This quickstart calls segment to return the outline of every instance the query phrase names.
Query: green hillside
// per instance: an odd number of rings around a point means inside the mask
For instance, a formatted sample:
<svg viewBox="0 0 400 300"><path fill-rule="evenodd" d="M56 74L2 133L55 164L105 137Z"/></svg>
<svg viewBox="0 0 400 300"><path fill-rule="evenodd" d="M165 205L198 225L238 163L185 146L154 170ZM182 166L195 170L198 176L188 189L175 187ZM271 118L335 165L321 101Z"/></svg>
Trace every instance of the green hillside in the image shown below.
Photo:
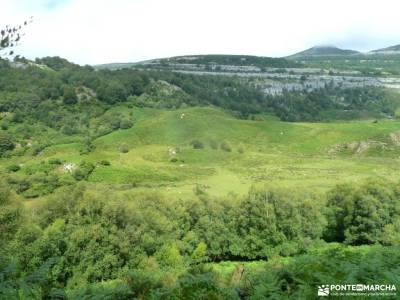
<svg viewBox="0 0 400 300"><path fill-rule="evenodd" d="M297 53L290 56L288 57L293 58L299 58L316 57L323 56L321 57L332 56L348 56L358 54L360 54L360 52L354 50L342 49L332 46L316 46Z"/></svg>
<svg viewBox="0 0 400 300"><path fill-rule="evenodd" d="M299 57L293 56L292 59L299 63L303 63L305 66L319 68L340 70L355 71L368 75L400 75L400 54L393 52L394 53L383 54L379 52L372 52L368 54L359 54L328 56L320 55L322 56L307 56Z"/></svg>
<svg viewBox="0 0 400 300"><path fill-rule="evenodd" d="M315 299L317 286L329 282L341 284L354 283L398 284L400 213L400 122L398 118L399 94L395 89L367 88L338 89L326 87L310 92L290 92L276 96L264 94L256 81L221 75L213 76L137 70L95 70L89 66L81 67L59 58L46 58L31 62L22 61L20 67L1 61L0 71L0 299L298 299ZM395 299L396 294L390 294L387 299Z"/></svg>
<svg viewBox="0 0 400 300"><path fill-rule="evenodd" d="M160 188L167 193L172 194L176 193L190 195L196 184L206 185L209 193L216 195L223 195L230 192L245 193L252 184L295 187L300 183L304 188L309 187L322 191L338 183L373 176L395 179L398 177L400 148L391 138L391 134L398 134L399 122L388 120L375 123L371 120L328 123L286 123L266 114L260 121L240 120L216 108L190 108L170 111L141 108L130 108L126 105L114 107L110 112L123 112L133 115L134 125L131 129L121 129L93 140L91 153L82 152L85 148L85 143L78 137L71 137L67 145L63 140L46 148L37 156L23 155L2 160L3 174L29 179L48 171L74 181L73 177L60 166L71 163L77 167L83 162L92 163L94 167L87 179L90 183L104 185L112 184L123 185L132 193L146 189L152 190ZM39 188L33 184L31 188L23 192L28 198L36 197L34 190ZM10 165L23 165L19 171L10 174L6 170ZM60 161L62 165L54 168L49 164L53 161ZM108 161L111 165L101 165L102 160ZM227 149L221 149L221 144L227 144ZM200 145L195 147L194 141Z"/></svg>
<svg viewBox="0 0 400 300"><path fill-rule="evenodd" d="M394 54L399 52L400 50L400 45L393 45L395 46L391 46L383 48L370 51L370 53L377 54Z"/></svg>
<svg viewBox="0 0 400 300"><path fill-rule="evenodd" d="M190 65L199 67L222 66L241 66L265 68L284 68L297 67L300 65L284 58L279 58L245 55L196 55L180 56L156 59L141 62L131 63L113 63L94 66L98 69L109 69L114 70L124 68L138 67L151 68L162 68L166 69L170 68L179 68L180 64L183 67Z"/></svg>

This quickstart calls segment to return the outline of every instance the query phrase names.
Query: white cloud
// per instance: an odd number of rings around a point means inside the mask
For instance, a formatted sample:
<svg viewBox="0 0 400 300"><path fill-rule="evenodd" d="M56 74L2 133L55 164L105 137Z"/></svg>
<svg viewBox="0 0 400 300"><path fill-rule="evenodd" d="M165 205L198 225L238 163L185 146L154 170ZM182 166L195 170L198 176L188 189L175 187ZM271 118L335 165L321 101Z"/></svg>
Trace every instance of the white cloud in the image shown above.
<svg viewBox="0 0 400 300"><path fill-rule="evenodd" d="M258 0L129 0L38 0L2 0L0 14L2 22L19 22L24 18L34 15L35 21L28 29L19 53L31 58L37 56L58 55L79 63L97 63L133 61L177 55L214 53L247 54L270 56L278 56L287 55L317 44L337 44L343 47L355 47L360 50L400 43L400 20L397 16L400 6L397 1L391 0L372 1L340 0L332 1L310 0L282 0L278 1Z"/></svg>

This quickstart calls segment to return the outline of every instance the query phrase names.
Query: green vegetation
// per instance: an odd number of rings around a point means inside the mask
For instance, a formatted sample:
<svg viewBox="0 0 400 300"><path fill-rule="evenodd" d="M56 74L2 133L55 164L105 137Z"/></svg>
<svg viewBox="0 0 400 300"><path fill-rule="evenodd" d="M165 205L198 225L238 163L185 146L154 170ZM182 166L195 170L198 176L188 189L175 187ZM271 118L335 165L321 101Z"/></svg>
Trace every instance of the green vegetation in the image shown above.
<svg viewBox="0 0 400 300"><path fill-rule="evenodd" d="M25 297L50 297L54 294L80 298L84 295L95 298L108 294L112 299L127 298L134 296L149 299L192 299L211 296L224 299L239 299L240 292L251 300L270 296L315 298L315 286L326 281L338 283L355 283L359 280L374 283L398 283L398 238L387 240L389 231L399 224L400 208L398 184L382 181L369 181L360 186L340 186L329 191L327 198L278 190L251 189L247 196L214 198L199 189L195 198L177 199L149 193L135 196L111 196L107 190L96 192L82 185L66 189L45 201L31 220L27 219L21 207L13 204L12 196L6 187L2 188L1 212L3 248L0 293L2 297L16 298L19 293ZM210 262L217 262L223 260L255 261L264 260L267 264L254 270L243 266L230 276ZM327 244L322 240L326 235L331 241L342 242L344 233L346 244L363 245L378 242L391 247L375 246L371 248ZM354 218L354 209L360 209L361 222ZM11 253L15 264L6 261ZM370 278L368 270L374 270L374 275ZM367 205L371 208L367 210L360 208Z"/></svg>
<svg viewBox="0 0 400 300"><path fill-rule="evenodd" d="M291 58L296 58L296 59L300 58L319 57L328 57L333 56L335 57L340 56L344 56L348 57L354 55L360 54L360 52L352 50L342 49L332 46L317 46L313 47L303 51L290 56L288 57Z"/></svg>
<svg viewBox="0 0 400 300"><path fill-rule="evenodd" d="M260 57L256 56L236 55L200 55L198 56L188 56L176 57L170 58L166 60L161 60L161 63L171 63L190 64L213 65L223 65L246 66L257 66L262 68L265 67L280 68L295 67L299 65L283 58Z"/></svg>
<svg viewBox="0 0 400 300"><path fill-rule="evenodd" d="M115 71L104 70L96 71L89 66L81 67L70 63L58 57L37 59L38 66L29 66L25 69L18 69L5 65L1 67L0 88L0 110L5 116L0 124L2 128L6 128L10 122L23 123L22 121L39 122L66 135L83 134L96 137L107 134L120 128L125 129L132 128L134 121L131 115L126 115L124 110L108 112L109 108L119 103L128 103L132 106L165 109L176 109L191 106L215 106L231 111L238 117L247 118L254 114L267 113L275 114L285 121L323 121L394 116L400 101L391 101L389 93L382 88L338 88L331 84L312 92L292 92L279 96L266 96L255 80L237 77L206 75L200 76L173 72L145 71L126 69Z"/></svg>
<svg viewBox="0 0 400 300"><path fill-rule="evenodd" d="M268 107L270 107L281 120L288 121L321 121L346 120L371 118L394 117L397 108L399 104L396 100L391 99L390 93L382 88L374 88L370 87L342 89L335 87L332 84L318 90L310 92L287 92L280 96L271 96L267 97Z"/></svg>
<svg viewBox="0 0 400 300"><path fill-rule="evenodd" d="M357 71L367 75L400 75L400 54L370 54L366 55L362 54L361 55L353 54L351 55L325 56L292 57L291 59L306 66L311 67L326 69L353 71Z"/></svg>
<svg viewBox="0 0 400 300"><path fill-rule="evenodd" d="M266 68L282 68L299 67L300 64L284 58L278 58L242 55L198 55L194 56L182 56L159 59L144 62L134 63L114 63L96 66L97 69L108 69L112 70L135 67L136 68L140 67L147 68L163 69L165 70L179 68L184 65L187 64L210 71L216 70L217 71L222 71L221 66L246 66L257 67L262 70Z"/></svg>
<svg viewBox="0 0 400 300"><path fill-rule="evenodd" d="M400 174L400 142L399 123L393 112L398 109L399 97L395 91L371 88L342 90L329 87L310 93L290 93L275 97L266 97L253 81L235 77L190 75L167 72L129 70L107 71L78 66L60 58L43 58L21 70L5 63L0 67L0 298L11 299L315 299L318 285L332 283L399 284ZM348 119L344 113L353 112Z"/></svg>

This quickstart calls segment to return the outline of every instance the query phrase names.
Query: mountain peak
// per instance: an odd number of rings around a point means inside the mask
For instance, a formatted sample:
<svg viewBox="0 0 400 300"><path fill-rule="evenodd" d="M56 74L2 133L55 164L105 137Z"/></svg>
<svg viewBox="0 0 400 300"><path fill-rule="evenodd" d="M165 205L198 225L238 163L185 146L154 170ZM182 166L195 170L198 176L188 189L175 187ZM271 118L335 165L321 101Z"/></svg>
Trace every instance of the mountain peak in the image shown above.
<svg viewBox="0 0 400 300"><path fill-rule="evenodd" d="M332 45L317 45L313 47L295 54L290 57L302 57L327 56L337 56L350 55L359 54L359 52L354 50L342 49Z"/></svg>

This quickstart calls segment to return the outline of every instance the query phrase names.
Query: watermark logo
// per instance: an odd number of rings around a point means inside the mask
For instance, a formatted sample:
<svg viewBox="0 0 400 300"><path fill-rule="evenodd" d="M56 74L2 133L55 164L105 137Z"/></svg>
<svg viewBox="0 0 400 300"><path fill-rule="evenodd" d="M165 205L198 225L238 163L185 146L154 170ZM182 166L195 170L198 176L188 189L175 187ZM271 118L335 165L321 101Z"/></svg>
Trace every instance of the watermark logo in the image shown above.
<svg viewBox="0 0 400 300"><path fill-rule="evenodd" d="M318 296L328 296L330 291L329 286L330 285L321 285L319 286L318 287Z"/></svg>
<svg viewBox="0 0 400 300"><path fill-rule="evenodd" d="M397 291L396 286L392 284L367 284L369 285L363 284L327 284L318 286L317 295L322 297L327 296L397 296Z"/></svg>

